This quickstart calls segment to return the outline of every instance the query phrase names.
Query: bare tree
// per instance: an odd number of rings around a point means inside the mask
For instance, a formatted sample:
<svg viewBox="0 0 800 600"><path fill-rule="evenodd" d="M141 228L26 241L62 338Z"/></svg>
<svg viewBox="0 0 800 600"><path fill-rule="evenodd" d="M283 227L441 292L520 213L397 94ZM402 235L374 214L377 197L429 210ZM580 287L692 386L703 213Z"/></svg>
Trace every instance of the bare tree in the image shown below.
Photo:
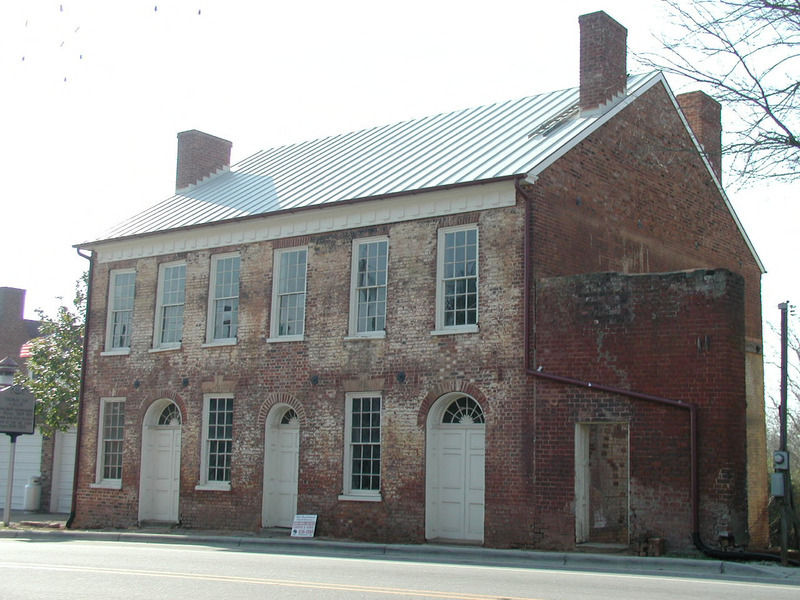
<svg viewBox="0 0 800 600"><path fill-rule="evenodd" d="M637 57L644 65L696 81L735 115L726 122L727 130L723 152L734 159L730 170L743 181L758 179L793 180L800 176L800 39L800 0L664 0L676 26L673 31L660 37L663 49L658 55L650 54Z"/></svg>

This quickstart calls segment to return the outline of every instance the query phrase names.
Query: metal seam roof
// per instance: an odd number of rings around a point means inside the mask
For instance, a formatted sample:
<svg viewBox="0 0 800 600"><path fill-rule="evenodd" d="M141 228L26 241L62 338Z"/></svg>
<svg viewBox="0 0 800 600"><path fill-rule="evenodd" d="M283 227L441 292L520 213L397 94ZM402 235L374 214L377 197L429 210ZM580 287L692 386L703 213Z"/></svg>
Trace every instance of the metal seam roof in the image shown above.
<svg viewBox="0 0 800 600"><path fill-rule="evenodd" d="M229 170L165 200L112 228L96 241L102 241L224 221L236 218L378 196L384 196L523 175L545 162L554 153L590 132L603 116L587 117L569 116L542 134L531 135L544 125L561 117L578 104L578 87L520 99L451 112L261 151L231 166ZM628 96L635 96L649 88L658 77L656 73L628 77Z"/></svg>

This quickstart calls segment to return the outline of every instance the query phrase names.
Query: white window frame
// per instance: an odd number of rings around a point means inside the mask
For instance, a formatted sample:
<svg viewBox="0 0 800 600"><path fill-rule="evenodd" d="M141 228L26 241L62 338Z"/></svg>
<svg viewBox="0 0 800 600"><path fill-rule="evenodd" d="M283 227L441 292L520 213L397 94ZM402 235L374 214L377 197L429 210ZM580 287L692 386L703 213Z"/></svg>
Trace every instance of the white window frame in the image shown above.
<svg viewBox="0 0 800 600"><path fill-rule="evenodd" d="M130 339L133 328L133 318L134 306L132 305L130 309L120 310L115 307L117 299L117 278L121 276L133 275L133 296L130 300L135 301L136 271L134 268L116 269L110 271L107 310L107 318L105 348L103 355L130 354ZM130 320L128 323L128 346L114 346L115 336L114 326L117 314L130 311Z"/></svg>
<svg viewBox="0 0 800 600"><path fill-rule="evenodd" d="M383 483L382 478L383 456L383 414L384 410L382 394L377 392L346 393L345 400L345 430L343 470L343 492L339 500L367 501L377 502L382 500L381 491ZM353 416L353 404L355 399L377 399L379 404L379 420L378 433L379 439L377 443L380 450L379 485L378 489L354 489L352 480L353 476L354 449L359 443L353 441L353 431L354 427ZM375 445L373 441L366 445Z"/></svg>
<svg viewBox="0 0 800 600"><path fill-rule="evenodd" d="M174 262L160 263L159 268L154 330L153 350L164 350L179 349L181 346L185 323L184 318L185 312L182 312L181 341L173 342L162 342L164 309L169 306L182 306L185 311L186 285L187 273L185 269L185 272L183 293L184 299L183 303L176 303L164 304L163 300L165 272L169 268L182 266L186 269L186 261L172 261Z"/></svg>
<svg viewBox="0 0 800 600"><path fill-rule="evenodd" d="M388 268L389 238L385 236L376 237L353 239L351 269L350 309L349 320L349 338L384 338L386 334L385 330L388 286ZM382 329L371 331L358 331L359 321L360 296L359 277L360 273L359 266L359 254L362 246L381 243L385 244L386 250L385 280L382 285L366 286L375 289L383 289L383 317L384 321Z"/></svg>
<svg viewBox="0 0 800 600"><path fill-rule="evenodd" d="M237 343L238 337L239 296L240 284L239 280L241 269L241 255L237 252L212 255L211 261L208 303L206 346L213 345L229 345ZM220 261L235 258L239 258L239 275L237 275L236 296L216 296L218 269ZM236 298L236 324L234 330L234 335L226 337L215 337L216 323L217 314L216 309L217 302L229 300Z"/></svg>
<svg viewBox="0 0 800 600"><path fill-rule="evenodd" d="M475 333L479 331L480 316L479 311L479 298L480 280L479 276L480 266L480 239L478 225L474 223L466 225L439 228L438 232L437 255L437 269L435 329L431 335L457 334L462 333ZM445 292L446 282L444 276L445 266L446 238L448 234L475 230L476 238L475 242L476 252L476 272L474 276L475 284L476 320L475 324L445 325Z"/></svg>
<svg viewBox="0 0 800 600"><path fill-rule="evenodd" d="M125 419L125 397L109 397L100 399L98 426L98 437L95 482L90 486L96 488L121 489L123 468ZM107 457L106 448L106 442L120 442L122 446L119 451L113 453L119 456L120 464L120 478L105 478ZM122 421L119 425L121 437L117 438L105 438L105 421L111 404L118 405L121 409L121 415Z"/></svg>
<svg viewBox="0 0 800 600"><path fill-rule="evenodd" d="M309 255L307 246L296 246L274 250L273 263L272 300L271 321L271 332L268 342L303 341L305 336L305 321L307 301L307 271ZM305 251L305 269L303 275L303 290L285 293L280 290L283 271L281 264L281 260L284 255ZM303 296L302 308L303 316L301 322L303 332L291 334L280 334L281 317L281 299L285 296L300 294Z"/></svg>
<svg viewBox="0 0 800 600"><path fill-rule="evenodd" d="M210 393L204 394L203 409L203 421L201 450L200 473L199 482L195 489L200 490L223 491L231 491L231 480L209 480L209 467L211 447L213 442L218 441L227 441L231 444L229 456L232 463L233 452L233 426L234 396L228 393ZM209 434L210 422L210 405L212 399L222 399L231 401L231 433L230 438L210 438ZM232 469L232 464L228 468Z"/></svg>

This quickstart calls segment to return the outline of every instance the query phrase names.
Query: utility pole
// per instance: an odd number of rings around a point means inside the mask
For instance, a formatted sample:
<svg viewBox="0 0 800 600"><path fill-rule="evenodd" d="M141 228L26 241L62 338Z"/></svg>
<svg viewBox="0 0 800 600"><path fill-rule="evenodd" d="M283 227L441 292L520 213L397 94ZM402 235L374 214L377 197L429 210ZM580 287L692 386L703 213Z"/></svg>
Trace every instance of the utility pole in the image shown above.
<svg viewBox="0 0 800 600"><path fill-rule="evenodd" d="M780 369L780 428L779 451L787 451L787 413L788 381L788 323L789 301L778 304L778 307L781 311L781 346Z"/></svg>
<svg viewBox="0 0 800 600"><path fill-rule="evenodd" d="M789 521L787 495L791 493L789 479L789 457L787 449L788 365L788 315L789 305L788 301L777 305L781 312L781 346L780 369L780 407L779 412L780 428L779 451L775 453L774 462L776 469L776 473L781 479L781 487L783 492L780 497L780 524L781 562L783 566L788 566L788 541Z"/></svg>
<svg viewBox="0 0 800 600"><path fill-rule="evenodd" d="M796 549L800 536L800 519L797 514L793 497L790 454L788 450L788 318L790 310L793 313L795 307L786 302L778 305L781 312L781 351L780 368L781 372L780 407L779 411L780 429L779 449L773 453L773 464L774 468L772 488L773 494L779 502L780 516L781 562L785 567L788 563L789 539L790 527L793 528Z"/></svg>

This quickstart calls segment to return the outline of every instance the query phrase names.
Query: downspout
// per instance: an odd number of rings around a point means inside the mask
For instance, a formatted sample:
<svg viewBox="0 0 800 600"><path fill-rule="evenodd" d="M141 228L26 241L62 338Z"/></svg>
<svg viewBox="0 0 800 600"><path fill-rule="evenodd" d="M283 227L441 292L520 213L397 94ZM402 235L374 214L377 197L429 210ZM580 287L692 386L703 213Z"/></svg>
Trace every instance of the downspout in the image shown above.
<svg viewBox="0 0 800 600"><path fill-rule="evenodd" d="M692 540L698 550L713 558L732 560L772 560L779 561L781 557L765 554L742 552L724 552L712 549L703 542L700 533L698 454L698 417L697 406L693 403L627 390L613 386L589 382L545 372L531 367L531 295L532 271L531 266L532 228L532 200L522 188L518 177L515 181L515 189L525 200L525 223L523 273L524 289L523 296L524 314L523 318L524 334L524 365L526 374L559 383L621 395L634 399L666 405L689 411L690 419L690 467L691 489ZM800 562L794 561L799 567Z"/></svg>
<svg viewBox="0 0 800 600"><path fill-rule="evenodd" d="M71 507L69 516L66 522L66 527L70 529L75 518L79 475L80 456L82 447L83 411L88 350L90 305L92 297L92 290L94 259L94 254L87 255L82 253L80 248L76 248L77 254L83 258L89 260L89 267L87 279L86 304L86 309L84 320L83 350L78 403L78 418L76 435L77 437Z"/></svg>

